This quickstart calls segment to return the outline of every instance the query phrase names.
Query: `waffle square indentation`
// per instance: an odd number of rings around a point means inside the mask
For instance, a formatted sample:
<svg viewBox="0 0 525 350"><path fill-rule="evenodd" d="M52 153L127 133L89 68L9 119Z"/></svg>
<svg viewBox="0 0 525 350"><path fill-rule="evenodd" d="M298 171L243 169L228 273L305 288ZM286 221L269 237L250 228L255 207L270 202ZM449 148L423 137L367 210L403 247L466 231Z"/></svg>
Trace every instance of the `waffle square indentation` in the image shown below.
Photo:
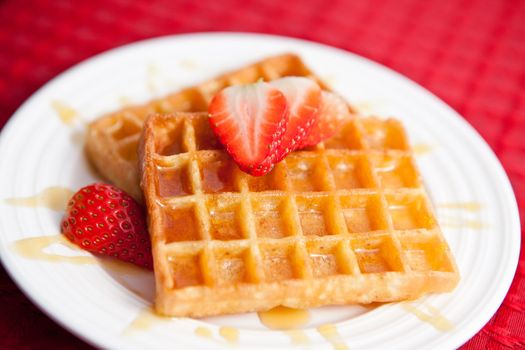
<svg viewBox="0 0 525 350"><path fill-rule="evenodd" d="M233 174L237 167L233 161L225 154L221 154L219 155L215 155L202 160L199 164L202 190L205 193L211 193L234 192L238 191Z"/></svg>
<svg viewBox="0 0 525 350"><path fill-rule="evenodd" d="M242 229L240 225L241 220L240 217L240 201L236 199L225 198L220 196L213 196L208 199L206 205L207 206L210 219L210 234L212 239L224 241L241 239L244 237Z"/></svg>
<svg viewBox="0 0 525 350"><path fill-rule="evenodd" d="M196 254L191 254L172 256L168 258L169 267L175 288L181 288L191 286L203 285L203 277L200 264L200 253Z"/></svg>
<svg viewBox="0 0 525 350"><path fill-rule="evenodd" d="M140 133L142 129L142 125L139 124L134 117L126 117L125 114L117 120L115 124L111 126L111 135L114 139L119 140L123 139L132 135Z"/></svg>
<svg viewBox="0 0 525 350"><path fill-rule="evenodd" d="M319 157L302 157L291 155L286 158L286 170L287 176L290 181L291 188L295 191L300 192L319 191L326 190L325 178L326 170Z"/></svg>
<svg viewBox="0 0 525 350"><path fill-rule="evenodd" d="M362 137L368 148L380 150L408 150L408 145L402 126L398 121L391 119L383 120L375 118L367 118L361 120L361 124L363 132Z"/></svg>
<svg viewBox="0 0 525 350"><path fill-rule="evenodd" d="M195 150L211 150L222 149L223 147L219 140L215 135L212 130L207 119L208 118L193 118L192 122L195 138Z"/></svg>
<svg viewBox="0 0 525 350"><path fill-rule="evenodd" d="M164 156L169 156L187 152L187 148L184 142L184 131L185 127L183 118L177 118L179 119L174 119L167 122L166 128L163 132L156 136L157 137L155 150L159 155Z"/></svg>
<svg viewBox="0 0 525 350"><path fill-rule="evenodd" d="M313 240L311 241L307 241L306 245L309 259L311 260L312 272L314 277L322 277L335 275L344 273L340 265L341 255L337 246L337 242L323 242L321 241Z"/></svg>
<svg viewBox="0 0 525 350"><path fill-rule="evenodd" d="M278 196L257 196L252 199L253 214L255 219L255 228L257 237L266 238L282 238L294 234L290 226L291 216L292 214L289 205L286 200Z"/></svg>
<svg viewBox="0 0 525 350"><path fill-rule="evenodd" d="M403 271L402 263L399 255L399 251L395 246L391 237L389 236L379 236L377 237L364 237L352 239L351 244L360 269L362 273L380 273L396 271Z"/></svg>
<svg viewBox="0 0 525 350"><path fill-rule="evenodd" d="M410 268L414 271L442 271L449 272L453 271L453 265L451 261L450 254L447 246L441 238L437 234L416 232L405 232L398 235Z"/></svg>
<svg viewBox="0 0 525 350"><path fill-rule="evenodd" d="M171 168L157 167L158 180L157 185L157 192L160 197L170 197L183 196L192 194L192 188L189 176L189 171L186 164L182 164Z"/></svg>
<svg viewBox="0 0 525 350"><path fill-rule="evenodd" d="M436 226L436 221L423 197L419 195L399 194L391 194L386 196L388 204L388 210L392 219L393 226L397 230L426 229L430 229Z"/></svg>
<svg viewBox="0 0 525 350"><path fill-rule="evenodd" d="M325 149L345 149L354 150L363 149L363 145L360 137L359 132L354 121L350 120L343 124L340 128L340 132L337 133L332 137L328 139L323 142Z"/></svg>
<svg viewBox="0 0 525 350"><path fill-rule="evenodd" d="M196 241L202 239L199 230L200 226L198 223L194 206L191 204L174 208L170 207L166 207L162 209L162 221L166 243L185 241Z"/></svg>
<svg viewBox="0 0 525 350"><path fill-rule="evenodd" d="M380 230L384 230L388 228L388 224L385 218L385 213L383 213L379 197L376 195L361 195L357 196L353 195L344 195L339 198L345 222L349 233L356 233Z"/></svg>
<svg viewBox="0 0 525 350"><path fill-rule="evenodd" d="M368 168L366 160L362 157L349 155L329 155L327 157L333 176L335 188L339 189L370 188L374 187L373 181L370 174L370 169Z"/></svg>
<svg viewBox="0 0 525 350"><path fill-rule="evenodd" d="M327 196L297 196L296 200L302 231L305 236L311 235L322 236L335 233L330 231L331 226L328 217L330 210L330 203Z"/></svg>
<svg viewBox="0 0 525 350"><path fill-rule="evenodd" d="M217 285L227 285L245 282L249 282L247 267L246 262L248 251L244 248L239 249L218 249L214 251L217 269Z"/></svg>
<svg viewBox="0 0 525 350"><path fill-rule="evenodd" d="M390 188L394 189L399 188L414 188L419 186L419 182L416 170L410 158L405 156L397 157L386 155L376 155L371 158L376 173L383 188Z"/></svg>
<svg viewBox="0 0 525 350"><path fill-rule="evenodd" d="M265 279L267 282L271 282L292 279L296 277L294 259L296 258L291 245L283 244L260 244L259 248L261 252L262 262L262 266L264 269Z"/></svg>

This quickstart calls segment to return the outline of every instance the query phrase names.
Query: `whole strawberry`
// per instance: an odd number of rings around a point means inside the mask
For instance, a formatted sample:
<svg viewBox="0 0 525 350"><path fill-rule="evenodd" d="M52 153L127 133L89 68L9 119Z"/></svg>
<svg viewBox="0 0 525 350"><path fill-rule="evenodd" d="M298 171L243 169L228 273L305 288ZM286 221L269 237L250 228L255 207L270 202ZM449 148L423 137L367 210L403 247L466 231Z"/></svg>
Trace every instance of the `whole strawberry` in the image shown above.
<svg viewBox="0 0 525 350"><path fill-rule="evenodd" d="M83 249L96 254L109 256L144 267L151 269L153 265L150 240L143 208L125 192L111 185L96 183L80 189L70 200L61 224L61 231L71 241Z"/></svg>

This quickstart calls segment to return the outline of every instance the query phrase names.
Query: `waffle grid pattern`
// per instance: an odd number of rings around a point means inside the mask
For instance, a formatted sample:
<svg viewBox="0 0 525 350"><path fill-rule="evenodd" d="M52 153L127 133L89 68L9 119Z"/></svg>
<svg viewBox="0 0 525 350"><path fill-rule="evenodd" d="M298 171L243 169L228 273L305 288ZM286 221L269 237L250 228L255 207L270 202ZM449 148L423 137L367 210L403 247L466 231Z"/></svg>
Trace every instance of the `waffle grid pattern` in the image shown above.
<svg viewBox="0 0 525 350"><path fill-rule="evenodd" d="M441 274L442 286L431 283L405 294L348 296L346 300L371 302L401 299L453 287L459 278L456 267L437 224L418 176L404 132L398 121L371 118L350 120L339 135L309 150L292 153L266 176L255 178L240 171L223 150L217 149L208 142L206 113L174 116L155 116L148 121L145 139L144 189L152 222L153 243L162 254L156 256L157 274L166 276L161 287L175 291L189 287L210 288L248 283L261 285L294 279L307 281L344 275L349 276L392 273L408 276L414 272ZM185 297L179 297L173 310L157 300L161 313L178 314ZM222 309L200 310L185 311L200 316ZM267 301L266 308L282 303L285 299ZM327 303L341 300L328 298Z"/></svg>
<svg viewBox="0 0 525 350"><path fill-rule="evenodd" d="M199 112L207 111L209 103L215 94L223 88L231 85L252 83L260 79L268 81L287 76L304 76L316 81L323 89L328 90L327 86L309 70L298 56L291 54L285 54L279 56L271 57L238 70L220 76L196 86L188 88L142 105L127 107L101 117L90 124L86 142L86 148L88 156L101 175L125 190L139 200L142 196L138 183L137 164L137 147L145 118L152 113Z"/></svg>

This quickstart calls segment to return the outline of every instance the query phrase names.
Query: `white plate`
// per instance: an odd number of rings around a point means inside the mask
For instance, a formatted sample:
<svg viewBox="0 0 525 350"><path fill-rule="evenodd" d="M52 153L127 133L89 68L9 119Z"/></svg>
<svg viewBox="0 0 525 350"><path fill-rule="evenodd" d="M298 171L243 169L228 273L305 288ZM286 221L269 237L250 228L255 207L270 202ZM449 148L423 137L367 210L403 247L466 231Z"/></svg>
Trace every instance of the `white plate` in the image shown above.
<svg viewBox="0 0 525 350"><path fill-rule="evenodd" d="M449 107L419 86L386 68L350 53L313 43L281 37L247 34L216 33L175 36L149 40L110 51L84 62L62 74L37 92L17 111L3 131L0 141L0 199L31 196L51 186L62 186L75 189L96 180L88 168L78 138L85 124L65 125L52 106L52 100L70 106L88 120L120 107L123 100L139 102L209 78L219 73L276 53L293 52L300 54L311 68L356 106L383 116L396 116L404 122L412 142L429 151L418 156L418 163L437 209L447 239L459 266L462 278L454 293L432 296L410 304L427 313L426 305L434 306L455 327L443 333L397 304L386 305L374 309L359 307L330 307L313 310L311 322L303 330L309 342L301 345L293 344L286 333L266 329L254 314L199 320L181 319L150 323L143 316L142 323L124 331L149 303L153 289L151 273L135 273L125 276L122 271L97 265L79 265L26 259L12 250L13 243L20 239L58 233L61 213L44 207L22 207L0 202L0 250L3 263L16 282L33 301L62 325L94 345L111 349L210 348L231 348L220 333L220 326L231 326L239 330L238 348L310 348L331 349L334 345L321 336L315 327L327 323L335 324L342 342L352 349L393 348L456 348L469 339L488 321L503 300L515 272L520 244L520 233L517 206L508 180L500 164L487 145L471 127ZM200 337L194 332L198 326L211 330L211 338ZM51 250L75 255L79 253L54 245ZM462 209L456 203L478 203L482 206L467 205Z"/></svg>

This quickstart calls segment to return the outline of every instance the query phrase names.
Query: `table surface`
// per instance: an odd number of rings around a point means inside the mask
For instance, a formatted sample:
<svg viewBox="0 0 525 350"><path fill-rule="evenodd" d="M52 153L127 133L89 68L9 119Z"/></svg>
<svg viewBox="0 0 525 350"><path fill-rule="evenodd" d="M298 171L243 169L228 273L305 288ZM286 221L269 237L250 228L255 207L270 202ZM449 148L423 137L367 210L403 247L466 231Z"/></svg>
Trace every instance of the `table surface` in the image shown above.
<svg viewBox="0 0 525 350"><path fill-rule="evenodd" d="M0 128L26 98L50 79L80 61L111 48L138 40L162 35L206 31L236 31L269 33L306 39L342 48L384 64L422 85L448 103L476 128L496 153L508 173L517 197L522 223L525 215L525 0L467 0L461 1L379 0L375 1L227 0L141 0L137 1L119 0L0 0ZM91 347L63 329L38 310L23 294L0 266L0 349L24 348L81 349ZM522 248L518 269L510 290L499 310L482 330L464 345L463 349L508 349L525 347L525 254Z"/></svg>

